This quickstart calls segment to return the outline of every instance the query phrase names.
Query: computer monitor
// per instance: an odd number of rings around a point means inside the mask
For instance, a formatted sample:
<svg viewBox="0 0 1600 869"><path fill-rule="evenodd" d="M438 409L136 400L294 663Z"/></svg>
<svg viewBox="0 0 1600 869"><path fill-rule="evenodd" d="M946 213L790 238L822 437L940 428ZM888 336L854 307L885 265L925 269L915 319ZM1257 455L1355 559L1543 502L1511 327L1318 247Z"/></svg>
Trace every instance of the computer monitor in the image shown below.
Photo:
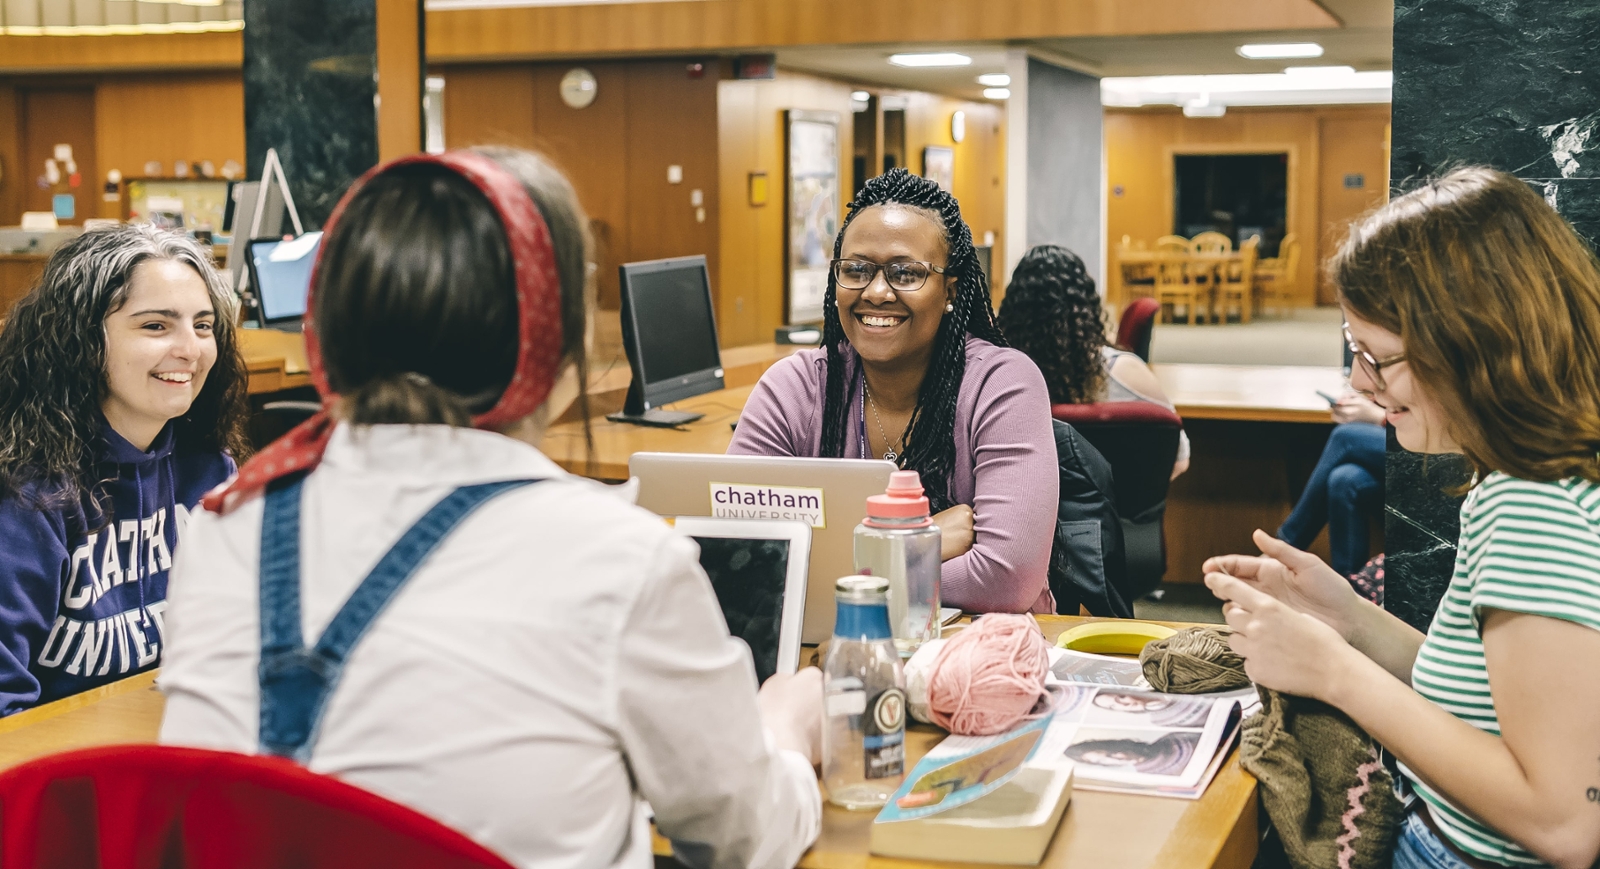
<svg viewBox="0 0 1600 869"><path fill-rule="evenodd" d="M309 286L322 236L322 232L312 232L290 241L256 240L248 243L250 284L254 291L258 320L262 328L298 329L305 313Z"/></svg>
<svg viewBox="0 0 1600 869"><path fill-rule="evenodd" d="M661 405L724 388L724 383L705 256L694 256L625 264L620 267L621 315L624 347L633 373L623 412L607 416L614 421L666 427L681 425L701 418L701 414L660 410Z"/></svg>

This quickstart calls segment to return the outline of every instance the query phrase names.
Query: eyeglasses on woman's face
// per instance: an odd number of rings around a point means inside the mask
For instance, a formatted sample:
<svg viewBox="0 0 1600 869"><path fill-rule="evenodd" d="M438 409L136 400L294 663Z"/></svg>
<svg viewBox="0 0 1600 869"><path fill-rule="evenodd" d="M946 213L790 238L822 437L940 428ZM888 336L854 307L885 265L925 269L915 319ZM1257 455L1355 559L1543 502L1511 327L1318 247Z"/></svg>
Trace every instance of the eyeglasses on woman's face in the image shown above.
<svg viewBox="0 0 1600 869"><path fill-rule="evenodd" d="M834 279L839 288L858 291L868 289L881 270L889 289L898 292L914 292L924 287L931 273L945 274L944 268L928 262L914 261L898 261L881 264L867 260L853 259L836 259L831 262Z"/></svg>
<svg viewBox="0 0 1600 869"><path fill-rule="evenodd" d="M1387 384L1381 373L1383 369L1405 361L1407 355L1403 352L1379 359L1359 345L1350 332L1349 323L1342 325L1344 338L1356 361L1361 367L1364 373L1373 383L1378 392L1387 389Z"/></svg>

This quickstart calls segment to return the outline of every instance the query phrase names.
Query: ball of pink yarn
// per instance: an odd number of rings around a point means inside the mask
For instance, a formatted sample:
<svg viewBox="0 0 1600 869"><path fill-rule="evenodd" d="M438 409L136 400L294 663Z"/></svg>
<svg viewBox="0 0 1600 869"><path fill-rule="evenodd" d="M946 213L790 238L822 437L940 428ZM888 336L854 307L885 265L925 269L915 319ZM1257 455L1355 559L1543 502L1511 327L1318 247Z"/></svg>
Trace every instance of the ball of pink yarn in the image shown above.
<svg viewBox="0 0 1600 869"><path fill-rule="evenodd" d="M928 705L933 722L957 735L990 735L1004 732L1028 717L1042 696L1047 694L1046 676L1049 671L1049 648L1033 619L1028 615L992 614L983 616L950 639L931 668L928 678Z"/></svg>

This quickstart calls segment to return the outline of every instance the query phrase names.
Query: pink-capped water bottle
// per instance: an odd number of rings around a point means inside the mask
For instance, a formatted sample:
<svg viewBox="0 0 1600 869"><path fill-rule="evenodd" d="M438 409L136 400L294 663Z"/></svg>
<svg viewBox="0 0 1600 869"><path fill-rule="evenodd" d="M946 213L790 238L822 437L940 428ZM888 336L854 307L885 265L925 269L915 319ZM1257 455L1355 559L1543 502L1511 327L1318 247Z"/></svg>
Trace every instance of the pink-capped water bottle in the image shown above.
<svg viewBox="0 0 1600 869"><path fill-rule="evenodd" d="M891 474L887 492L867 498L867 516L854 532L854 562L857 572L882 577L888 581L888 613L894 644L901 657L908 658L926 641L938 637L940 627L941 531L931 520L930 507L916 471L896 471Z"/></svg>

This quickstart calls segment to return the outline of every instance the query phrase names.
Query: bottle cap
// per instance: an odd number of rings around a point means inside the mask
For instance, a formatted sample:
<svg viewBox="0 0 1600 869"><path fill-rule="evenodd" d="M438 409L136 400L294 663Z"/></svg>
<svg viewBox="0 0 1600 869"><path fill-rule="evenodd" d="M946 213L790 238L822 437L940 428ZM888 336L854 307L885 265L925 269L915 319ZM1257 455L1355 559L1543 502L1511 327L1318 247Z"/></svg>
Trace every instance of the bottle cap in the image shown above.
<svg viewBox="0 0 1600 869"><path fill-rule="evenodd" d="M868 575L851 575L840 578L836 581L836 600L848 603L863 604L886 604L889 585L887 578Z"/></svg>
<svg viewBox="0 0 1600 869"><path fill-rule="evenodd" d="M925 498L918 471L893 471L885 494L870 496L867 500L867 518L898 519L913 519L928 516L930 512L929 501Z"/></svg>

